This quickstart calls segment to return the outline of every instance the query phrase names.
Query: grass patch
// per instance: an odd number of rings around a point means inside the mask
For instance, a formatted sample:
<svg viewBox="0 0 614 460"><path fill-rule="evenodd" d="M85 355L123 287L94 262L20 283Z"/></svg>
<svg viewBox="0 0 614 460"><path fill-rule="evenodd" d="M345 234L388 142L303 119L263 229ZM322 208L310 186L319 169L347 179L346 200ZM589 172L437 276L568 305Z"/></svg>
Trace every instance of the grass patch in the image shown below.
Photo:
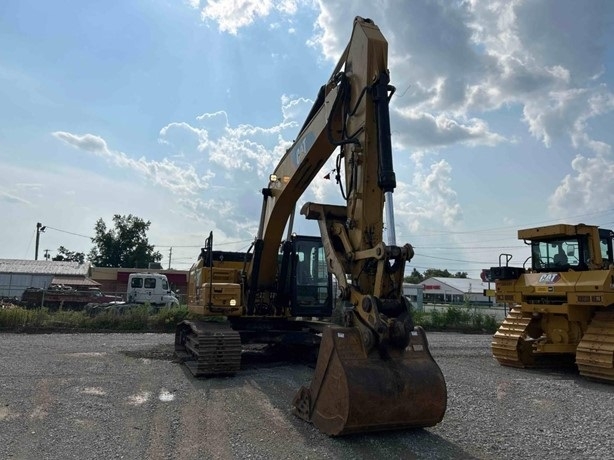
<svg viewBox="0 0 614 460"><path fill-rule="evenodd" d="M30 309L16 308L0 309L0 330L22 332L62 330L67 331L131 331L154 332L174 332L176 325L185 319L193 319L186 306L169 308L153 309L148 304L121 310L121 306L94 314L83 311L50 311L45 308ZM499 325L494 316L482 313L470 306L450 306L445 309L430 312L412 311L414 323L421 326L428 331L458 331L488 333L494 333Z"/></svg>
<svg viewBox="0 0 614 460"><path fill-rule="evenodd" d="M52 330L99 331L133 331L156 332L173 332L177 323L188 318L188 310L186 306L175 307L171 308L153 309L148 305L141 306L125 309L106 310L93 315L83 311L50 311L46 308L30 309L19 308L0 309L0 330L21 332L25 331Z"/></svg>

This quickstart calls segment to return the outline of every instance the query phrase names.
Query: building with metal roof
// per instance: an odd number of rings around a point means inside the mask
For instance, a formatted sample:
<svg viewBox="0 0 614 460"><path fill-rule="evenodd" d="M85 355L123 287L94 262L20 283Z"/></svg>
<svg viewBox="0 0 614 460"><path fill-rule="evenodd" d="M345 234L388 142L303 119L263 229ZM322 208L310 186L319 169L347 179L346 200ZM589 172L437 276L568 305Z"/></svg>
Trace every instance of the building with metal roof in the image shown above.
<svg viewBox="0 0 614 460"><path fill-rule="evenodd" d="M46 289L52 284L69 286L79 288L99 286L97 282L89 278L90 266L88 262L84 263L60 261L40 260L0 259L0 298L20 298L24 290L31 287Z"/></svg>

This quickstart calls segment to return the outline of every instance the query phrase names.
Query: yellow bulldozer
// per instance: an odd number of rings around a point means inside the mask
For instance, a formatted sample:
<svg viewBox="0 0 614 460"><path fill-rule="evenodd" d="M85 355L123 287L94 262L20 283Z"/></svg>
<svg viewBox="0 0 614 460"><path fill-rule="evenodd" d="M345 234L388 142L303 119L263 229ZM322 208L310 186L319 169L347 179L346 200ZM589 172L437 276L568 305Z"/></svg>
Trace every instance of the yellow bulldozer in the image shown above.
<svg viewBox="0 0 614 460"><path fill-rule="evenodd" d="M350 41L329 80L321 88L312 109L293 143L270 175L268 186L264 188L260 224L252 248L246 253L215 251L211 232L198 259L189 272L188 307L199 319L179 323L175 338L176 353L196 376L230 375L240 370L241 346L247 343L271 343L290 347L311 342L320 347L312 383L299 389L293 401L294 413L330 435L436 425L443 417L448 399L442 371L431 356L424 331L412 323L410 304L401 292L405 265L414 254L410 244L395 244L392 196L396 181L392 160L389 102L394 92L387 68L387 42L373 21L356 17ZM296 204L328 159L337 150L336 175L344 205L305 203L300 212L308 219L317 220L320 236L295 236L292 227ZM383 241L384 211L386 215L387 243Z"/></svg>
<svg viewBox="0 0 614 460"><path fill-rule="evenodd" d="M493 337L492 346L493 355L502 365L518 367L557 366L575 362L581 375L614 383L614 272L612 239L614 234L611 230L583 224L574 225L558 224L519 230L517 236L531 247L531 254L522 267L509 266L510 254L500 259L500 266L491 268L489 277L496 280L496 301L511 306L509 314Z"/></svg>

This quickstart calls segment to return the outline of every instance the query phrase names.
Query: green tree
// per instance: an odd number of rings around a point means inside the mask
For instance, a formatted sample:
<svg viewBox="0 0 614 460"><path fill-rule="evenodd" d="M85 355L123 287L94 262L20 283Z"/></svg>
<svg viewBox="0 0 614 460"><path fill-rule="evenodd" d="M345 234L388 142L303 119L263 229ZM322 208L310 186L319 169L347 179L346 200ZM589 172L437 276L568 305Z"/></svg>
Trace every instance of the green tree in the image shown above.
<svg viewBox="0 0 614 460"><path fill-rule="evenodd" d="M158 262L162 259L162 255L154 250L154 246L149 244L146 233L149 229L151 222L132 215L122 216L116 214L113 218L114 228L108 229L102 218L97 221L95 227L95 237L91 239L95 246L89 253L89 259L93 265L100 267L147 268L150 263Z"/></svg>
<svg viewBox="0 0 614 460"><path fill-rule="evenodd" d="M450 273L447 269L442 270L440 269L428 269L424 272L423 279L435 277L446 278L468 278L468 272L457 272L454 274Z"/></svg>
<svg viewBox="0 0 614 460"><path fill-rule="evenodd" d="M411 274L407 276L404 277L404 282L410 283L413 284L417 284L424 280L425 279L423 275L415 268L414 268Z"/></svg>
<svg viewBox="0 0 614 460"><path fill-rule="evenodd" d="M76 252L70 251L63 246L58 247L58 254L51 260L56 261L68 261L77 262L81 264L85 262L85 254L82 252Z"/></svg>
<svg viewBox="0 0 614 460"><path fill-rule="evenodd" d="M424 277L425 279L434 277L449 278L454 276L446 269L444 270L439 269L426 269L424 273Z"/></svg>

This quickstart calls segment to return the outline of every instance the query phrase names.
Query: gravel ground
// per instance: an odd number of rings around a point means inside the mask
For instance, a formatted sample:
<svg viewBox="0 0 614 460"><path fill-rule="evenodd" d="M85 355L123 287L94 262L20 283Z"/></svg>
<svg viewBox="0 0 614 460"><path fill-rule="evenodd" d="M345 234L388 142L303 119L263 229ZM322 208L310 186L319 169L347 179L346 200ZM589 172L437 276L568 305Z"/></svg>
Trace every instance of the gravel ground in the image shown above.
<svg viewBox="0 0 614 460"><path fill-rule="evenodd" d="M446 378L448 389L448 409L443 421L433 428L335 438L330 438L291 414L291 399L300 385L309 383L313 369L303 364L267 361L248 357L240 374L232 378L194 379L183 367L172 361L172 334L58 334L50 335L0 334L0 458L19 459L245 459L373 459L510 459L515 458L567 459L586 458L605 459L614 457L614 386L588 381L571 371L529 371L500 367L489 354L490 336L429 333L430 347Z"/></svg>

